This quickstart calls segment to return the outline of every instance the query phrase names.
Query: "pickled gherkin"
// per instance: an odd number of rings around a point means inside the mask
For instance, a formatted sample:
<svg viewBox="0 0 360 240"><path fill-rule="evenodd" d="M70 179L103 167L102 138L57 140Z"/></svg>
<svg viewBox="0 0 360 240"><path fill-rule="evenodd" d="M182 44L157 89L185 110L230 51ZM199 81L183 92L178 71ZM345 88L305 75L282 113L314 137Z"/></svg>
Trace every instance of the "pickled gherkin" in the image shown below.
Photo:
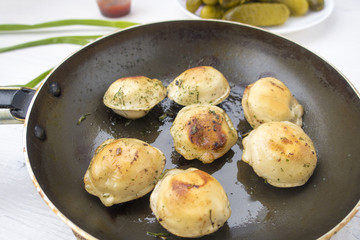
<svg viewBox="0 0 360 240"><path fill-rule="evenodd" d="M289 8L291 17L292 16L302 16L306 14L309 9L309 5L308 0L276 0L276 2L282 3L286 5Z"/></svg>
<svg viewBox="0 0 360 240"><path fill-rule="evenodd" d="M200 16L201 18L208 19L221 19L224 13L224 10L220 7L222 6L216 5L206 5L201 9Z"/></svg>
<svg viewBox="0 0 360 240"><path fill-rule="evenodd" d="M191 12L194 13L195 13L202 4L202 0L187 0L186 3L186 9Z"/></svg>
<svg viewBox="0 0 360 240"><path fill-rule="evenodd" d="M218 0L202 0L203 3L207 5L214 5L218 3Z"/></svg>
<svg viewBox="0 0 360 240"><path fill-rule="evenodd" d="M323 9L325 4L324 5L324 0L308 0L310 10L315 11L319 11Z"/></svg>
<svg viewBox="0 0 360 240"><path fill-rule="evenodd" d="M224 8L230 8L238 5L244 2L244 0L219 0L220 7L221 5Z"/></svg>
<svg viewBox="0 0 360 240"><path fill-rule="evenodd" d="M249 3L237 6L226 11L223 17L224 20L236 21L239 22L257 26L270 26L281 25L285 23L288 18L290 14L289 8L285 4L279 3Z"/></svg>

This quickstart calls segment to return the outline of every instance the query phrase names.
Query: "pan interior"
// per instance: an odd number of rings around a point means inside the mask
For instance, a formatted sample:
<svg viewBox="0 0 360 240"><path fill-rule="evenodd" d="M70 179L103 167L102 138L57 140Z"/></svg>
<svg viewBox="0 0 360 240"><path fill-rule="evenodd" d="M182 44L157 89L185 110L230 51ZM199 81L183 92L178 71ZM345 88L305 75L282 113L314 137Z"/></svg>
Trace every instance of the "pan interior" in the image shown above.
<svg viewBox="0 0 360 240"><path fill-rule="evenodd" d="M261 30L241 25L214 21L174 21L146 25L125 30L109 36L90 45L77 52L58 67L42 87L34 103L27 125L27 146L31 167L41 187L50 200L68 219L87 232L100 239L155 239L146 232L167 232L157 222L149 207L149 194L139 199L107 208L95 197L84 191L83 177L96 148L100 143L109 138L133 137L143 140L163 151L167 158L166 169L195 167L210 173L220 181L228 195L232 210L232 216L220 230L204 239L316 239L330 230L350 212L360 198L360 190L357 184L360 180L359 147L360 131L357 125L360 121L359 98L341 74L320 58L298 45L280 37ZM144 118L131 121L118 116L102 104L103 95L110 84L120 77L139 75L160 79L166 85L186 69L200 65L213 66L223 73L230 83L231 89L230 97L219 106L227 112L238 131L239 141L226 155L212 163L206 165L197 160L187 161L175 152L169 130L176 114L182 108L167 98L157 106ZM241 161L242 149L241 139L243 134L251 130L244 117L241 102L243 91L246 86L264 76L275 76L286 84L305 109L303 130L313 139L319 157L317 168L308 183L301 187L286 189L274 188L259 178L247 164ZM34 136L34 125L42 126L46 133L46 140L40 140ZM61 96L55 97L49 92L49 85L56 81L61 89ZM86 119L79 123L79 118L86 115ZM168 239L178 239L173 235Z"/></svg>

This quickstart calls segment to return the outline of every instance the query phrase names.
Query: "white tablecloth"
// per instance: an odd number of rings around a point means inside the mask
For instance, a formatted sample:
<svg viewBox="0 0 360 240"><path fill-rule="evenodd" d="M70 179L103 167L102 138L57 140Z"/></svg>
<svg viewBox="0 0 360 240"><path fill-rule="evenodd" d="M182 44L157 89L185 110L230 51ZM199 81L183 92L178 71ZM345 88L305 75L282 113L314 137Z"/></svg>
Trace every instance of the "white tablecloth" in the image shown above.
<svg viewBox="0 0 360 240"><path fill-rule="evenodd" d="M51 239L55 240L66 239L75 239L69 227L54 214L41 198L35 189L27 171L23 154L23 125L0 125L0 239L8 240L13 239ZM360 23L360 0L335 0L335 8L330 17L318 25L302 31L283 35L286 37L302 45L326 59L349 79L357 89L360 89L360 66L359 62L360 48L360 32L358 24ZM0 0L0 24L7 23L26 23L31 24L60 19L81 18L90 18L105 19L100 13L94 0ZM76 45L63 44L38 47L0 54L0 85L23 84L61 62L68 55L80 48ZM131 13L120 19L142 23L176 19L189 19L188 15L181 11L174 0L132 0L132 6ZM105 34L111 32L108 28L78 27L68 27L55 30L38 30L30 32L0 33L0 47L53 36L66 35ZM337 240L342 239L351 240L360 239L360 214L358 213L333 239Z"/></svg>

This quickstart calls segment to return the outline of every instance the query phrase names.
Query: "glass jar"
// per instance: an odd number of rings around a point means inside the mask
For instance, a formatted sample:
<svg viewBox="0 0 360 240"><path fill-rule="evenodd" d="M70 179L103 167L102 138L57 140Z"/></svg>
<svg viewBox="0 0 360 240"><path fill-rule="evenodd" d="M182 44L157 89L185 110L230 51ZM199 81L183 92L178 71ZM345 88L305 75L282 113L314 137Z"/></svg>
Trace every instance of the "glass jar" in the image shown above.
<svg viewBox="0 0 360 240"><path fill-rule="evenodd" d="M129 13L130 11L131 4L131 0L97 0L97 4L102 15L106 17L114 18L123 16Z"/></svg>

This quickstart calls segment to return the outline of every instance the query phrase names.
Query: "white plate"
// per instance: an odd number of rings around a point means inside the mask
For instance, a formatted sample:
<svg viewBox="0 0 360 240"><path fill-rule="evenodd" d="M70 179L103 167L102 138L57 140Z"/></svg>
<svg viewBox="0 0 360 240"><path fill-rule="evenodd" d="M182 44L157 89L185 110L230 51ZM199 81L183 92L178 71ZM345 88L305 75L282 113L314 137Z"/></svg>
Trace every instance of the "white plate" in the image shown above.
<svg viewBox="0 0 360 240"><path fill-rule="evenodd" d="M332 12L334 8L334 0L325 0L325 8L318 12L314 11L309 11L305 16L297 17L290 17L284 24L280 26L268 27L263 28L273 32L279 34L289 33L299 31L313 26L318 24L326 19ZM189 16L193 18L200 19L199 14L199 10L194 14L186 9L186 0L175 0L180 8Z"/></svg>

